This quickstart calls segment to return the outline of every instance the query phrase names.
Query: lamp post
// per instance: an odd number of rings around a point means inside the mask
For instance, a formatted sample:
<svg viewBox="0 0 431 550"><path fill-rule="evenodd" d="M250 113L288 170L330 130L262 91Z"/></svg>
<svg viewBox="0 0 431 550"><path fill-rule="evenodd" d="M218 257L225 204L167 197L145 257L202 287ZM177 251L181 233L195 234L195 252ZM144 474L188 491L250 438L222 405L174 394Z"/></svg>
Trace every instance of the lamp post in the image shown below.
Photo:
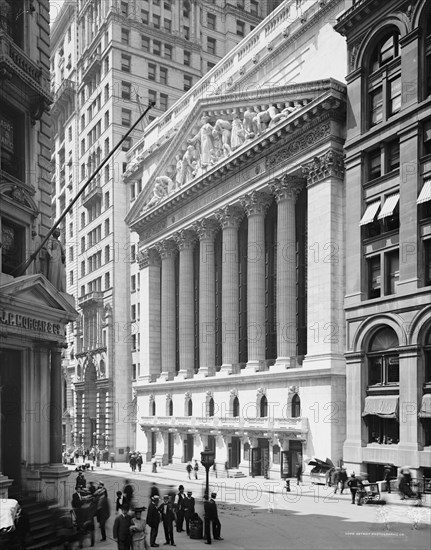
<svg viewBox="0 0 431 550"><path fill-rule="evenodd" d="M206 482L204 498L208 501L209 495L209 469L214 465L215 457L215 452L210 450L206 447L204 451L201 452L201 463L204 467L206 471Z"/></svg>

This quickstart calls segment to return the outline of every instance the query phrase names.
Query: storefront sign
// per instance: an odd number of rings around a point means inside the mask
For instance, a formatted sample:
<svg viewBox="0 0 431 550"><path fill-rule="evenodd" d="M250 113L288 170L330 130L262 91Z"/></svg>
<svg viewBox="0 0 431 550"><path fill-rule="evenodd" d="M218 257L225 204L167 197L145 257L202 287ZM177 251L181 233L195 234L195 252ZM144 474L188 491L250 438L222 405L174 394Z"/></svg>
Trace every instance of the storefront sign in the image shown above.
<svg viewBox="0 0 431 550"><path fill-rule="evenodd" d="M13 141L14 131L13 123L2 115L0 115L0 141L1 147L5 149L11 153L14 153L14 145Z"/></svg>
<svg viewBox="0 0 431 550"><path fill-rule="evenodd" d="M51 334L58 335L62 334L60 324L50 322L11 312L7 312L6 310L0 310L0 325L4 325L13 326L27 330L31 330Z"/></svg>

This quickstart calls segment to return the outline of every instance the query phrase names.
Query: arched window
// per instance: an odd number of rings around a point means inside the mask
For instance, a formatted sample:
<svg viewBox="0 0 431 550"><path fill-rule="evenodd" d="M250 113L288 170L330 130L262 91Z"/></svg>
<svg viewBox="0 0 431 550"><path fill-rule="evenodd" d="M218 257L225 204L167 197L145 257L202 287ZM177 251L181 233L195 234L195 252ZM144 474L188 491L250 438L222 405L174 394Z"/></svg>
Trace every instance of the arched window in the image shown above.
<svg viewBox="0 0 431 550"><path fill-rule="evenodd" d="M265 395L264 394L261 398L260 403L260 417L267 417L268 413L268 404L267 399Z"/></svg>
<svg viewBox="0 0 431 550"><path fill-rule="evenodd" d="M299 394L295 394L292 399L291 404L291 416L292 418L296 418L301 416L300 403L300 399L298 395Z"/></svg>
<svg viewBox="0 0 431 550"><path fill-rule="evenodd" d="M156 405L154 400L153 399L150 403L150 406L151 416L155 416L156 414Z"/></svg>
<svg viewBox="0 0 431 550"><path fill-rule="evenodd" d="M425 338L424 347L424 361L425 371L424 376L425 374L424 382L427 384L431 384L431 328L427 334Z"/></svg>
<svg viewBox="0 0 431 550"><path fill-rule="evenodd" d="M212 417L214 416L214 400L212 397L208 400L207 405L207 416Z"/></svg>
<svg viewBox="0 0 431 550"><path fill-rule="evenodd" d="M189 399L187 403L187 416L192 416L193 414L193 406L192 399Z"/></svg>
<svg viewBox="0 0 431 550"><path fill-rule="evenodd" d="M425 67L425 87L426 85L425 93L425 97L431 95L431 9L428 7L429 11L426 17L425 29L423 34L424 38Z"/></svg>
<svg viewBox="0 0 431 550"><path fill-rule="evenodd" d="M368 80L367 84L368 88L369 110L369 126L373 126L386 121L386 119L399 112L401 108L401 67L399 51L399 33L398 29L391 28L380 39L374 47L369 58L368 69ZM397 59L398 63L392 63Z"/></svg>
<svg viewBox="0 0 431 550"><path fill-rule="evenodd" d="M389 327L385 327L378 330L373 336L370 342L368 353L368 386L379 386L398 385L399 381L399 356L397 348L399 344L397 336L393 329Z"/></svg>
<svg viewBox="0 0 431 550"><path fill-rule="evenodd" d="M233 400L232 407L232 416L235 417L239 417L239 409L240 405L239 404L239 400L237 396L235 396Z"/></svg>

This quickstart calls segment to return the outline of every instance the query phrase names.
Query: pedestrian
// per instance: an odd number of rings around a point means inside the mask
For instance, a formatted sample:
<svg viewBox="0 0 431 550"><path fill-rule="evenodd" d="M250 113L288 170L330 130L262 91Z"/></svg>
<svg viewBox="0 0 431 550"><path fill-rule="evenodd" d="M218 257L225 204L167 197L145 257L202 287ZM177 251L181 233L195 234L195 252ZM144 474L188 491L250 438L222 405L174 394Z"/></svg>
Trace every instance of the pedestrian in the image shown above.
<svg viewBox="0 0 431 550"><path fill-rule="evenodd" d="M226 477L229 478L229 466L228 461L225 461L225 467Z"/></svg>
<svg viewBox="0 0 431 550"><path fill-rule="evenodd" d="M152 473L157 473L157 460L155 456L155 454L152 459Z"/></svg>
<svg viewBox="0 0 431 550"><path fill-rule="evenodd" d="M169 495L164 495L163 499L163 503L160 505L159 510L163 524L165 536L165 544L175 546L173 535L173 524L175 517L173 504L169 502ZM177 532L178 530L178 519L177 521Z"/></svg>
<svg viewBox="0 0 431 550"><path fill-rule="evenodd" d="M156 547L160 546L156 542L160 520L160 514L158 509L159 503L159 495L154 495L151 500L147 513L146 522L150 527L150 547Z"/></svg>
<svg viewBox="0 0 431 550"><path fill-rule="evenodd" d="M188 478L190 481L191 477L191 473L193 469L193 468L190 462L189 462L186 467L186 469L188 474Z"/></svg>
<svg viewBox="0 0 431 550"><path fill-rule="evenodd" d="M110 509L107 491L104 486L103 482L99 482L98 487L96 491L95 496L97 500L97 507L96 518L99 524L101 532L101 541L106 541L106 523L110 516Z"/></svg>
<svg viewBox="0 0 431 550"><path fill-rule="evenodd" d="M128 505L129 509L133 509L133 504L134 488L133 486L127 478L123 489L123 505Z"/></svg>
<svg viewBox="0 0 431 550"><path fill-rule="evenodd" d="M355 472L352 472L351 476L347 483L348 487L350 488L351 494L351 504L355 504L355 500L357 491L359 490L361 485L362 485L359 479L355 477Z"/></svg>
<svg viewBox="0 0 431 550"><path fill-rule="evenodd" d="M391 493L391 483L392 473L392 469L390 465L386 465L384 469L384 480L386 483L386 489L389 494Z"/></svg>
<svg viewBox="0 0 431 550"><path fill-rule="evenodd" d="M213 470L215 474L216 479L218 477L217 475L217 471L216 464L214 461Z"/></svg>
<svg viewBox="0 0 431 550"><path fill-rule="evenodd" d="M118 512L121 510L123 502L123 495L122 491L117 491L116 494L116 512Z"/></svg>
<svg viewBox="0 0 431 550"><path fill-rule="evenodd" d="M94 482L92 481L89 482L88 492L93 496L97 489Z"/></svg>
<svg viewBox="0 0 431 550"><path fill-rule="evenodd" d="M110 457L111 469L112 469L114 464L115 458L114 453L111 453Z"/></svg>
<svg viewBox="0 0 431 550"><path fill-rule="evenodd" d="M188 491L186 496L183 501L183 507L186 530L187 535L190 535L190 521L192 517L195 512L195 499L192 495L192 491Z"/></svg>
<svg viewBox="0 0 431 550"><path fill-rule="evenodd" d="M130 529L131 534L132 538L132 546L133 550L148 550L148 544L146 538L146 523L142 516L142 512L147 508L143 507L135 508L134 515L132 518Z"/></svg>
<svg viewBox="0 0 431 550"><path fill-rule="evenodd" d="M333 481L334 490L334 494L336 494L338 490L339 486L340 476L340 470L339 468L335 468L332 479Z"/></svg>
<svg viewBox="0 0 431 550"><path fill-rule="evenodd" d="M136 470L136 456L133 454L132 454L129 461L129 464L132 472L135 472Z"/></svg>
<svg viewBox="0 0 431 550"><path fill-rule="evenodd" d="M302 470L303 472L302 465L299 463L297 463L296 466L296 473L297 485L300 485L300 483L302 480Z"/></svg>
<svg viewBox="0 0 431 550"><path fill-rule="evenodd" d="M340 494L343 494L344 489L347 482L347 473L344 467L342 467L340 471L339 477L340 481Z"/></svg>
<svg viewBox="0 0 431 550"><path fill-rule="evenodd" d="M143 463L143 459L141 454L139 453L137 457L136 461L138 468L139 472L141 472L142 465Z"/></svg>
<svg viewBox="0 0 431 550"><path fill-rule="evenodd" d="M211 493L211 499L204 501L205 527L205 535L206 539L205 544L211 544L211 523L212 527L213 536L214 540L223 540L220 536L221 530L221 526L220 522L218 518L217 506L215 502L216 493Z"/></svg>
<svg viewBox="0 0 431 550"><path fill-rule="evenodd" d="M151 502L152 497L158 495L156 496L160 496L159 490L157 484L154 482L153 482L150 488L150 493L149 497Z"/></svg>
<svg viewBox="0 0 431 550"><path fill-rule="evenodd" d="M178 493L175 498L174 507L176 514L176 529L178 533L183 531L184 512L183 503L185 497L184 492L184 485L179 485L178 489Z"/></svg>
<svg viewBox="0 0 431 550"><path fill-rule="evenodd" d="M118 550L131 550L131 534L130 530L131 522L131 516L127 505L123 505L121 509L121 513L117 516L114 522L113 529L113 537L117 542Z"/></svg>
<svg viewBox="0 0 431 550"><path fill-rule="evenodd" d="M198 479L198 474L199 466L197 460L195 460L194 469L193 467L194 471L194 475L196 480Z"/></svg>
<svg viewBox="0 0 431 550"><path fill-rule="evenodd" d="M86 480L82 471L80 471L77 476L76 481L75 490L78 491L79 491L86 488Z"/></svg>

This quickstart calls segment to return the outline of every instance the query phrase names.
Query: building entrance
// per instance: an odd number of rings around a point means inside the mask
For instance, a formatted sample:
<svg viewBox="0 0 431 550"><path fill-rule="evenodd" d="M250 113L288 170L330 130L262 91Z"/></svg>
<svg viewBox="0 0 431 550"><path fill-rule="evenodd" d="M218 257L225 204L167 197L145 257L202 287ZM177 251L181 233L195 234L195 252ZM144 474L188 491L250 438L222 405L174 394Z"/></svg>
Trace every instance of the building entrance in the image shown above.
<svg viewBox="0 0 431 550"><path fill-rule="evenodd" d="M22 357L21 352L13 350L0 349L0 439L1 443L0 452L0 471L5 475L14 480L15 484L20 485L21 445L21 370Z"/></svg>
<svg viewBox="0 0 431 550"><path fill-rule="evenodd" d="M257 447L252 448L251 473L252 476L266 476L269 468L269 442L267 439L259 438Z"/></svg>
<svg viewBox="0 0 431 550"><path fill-rule="evenodd" d="M172 459L174 452L174 435L173 433L169 433L168 436L168 463L170 464L172 463Z"/></svg>
<svg viewBox="0 0 431 550"><path fill-rule="evenodd" d="M289 477L292 477L296 475L297 465L302 465L302 442L298 441L289 441Z"/></svg>
<svg viewBox="0 0 431 550"><path fill-rule="evenodd" d="M194 448L194 440L193 435L189 434L187 434L186 438L184 441L184 462L188 462L192 460L193 456Z"/></svg>
<svg viewBox="0 0 431 550"><path fill-rule="evenodd" d="M228 468L238 468L240 461L240 453L241 449L240 438L232 435L231 441L228 445Z"/></svg>

